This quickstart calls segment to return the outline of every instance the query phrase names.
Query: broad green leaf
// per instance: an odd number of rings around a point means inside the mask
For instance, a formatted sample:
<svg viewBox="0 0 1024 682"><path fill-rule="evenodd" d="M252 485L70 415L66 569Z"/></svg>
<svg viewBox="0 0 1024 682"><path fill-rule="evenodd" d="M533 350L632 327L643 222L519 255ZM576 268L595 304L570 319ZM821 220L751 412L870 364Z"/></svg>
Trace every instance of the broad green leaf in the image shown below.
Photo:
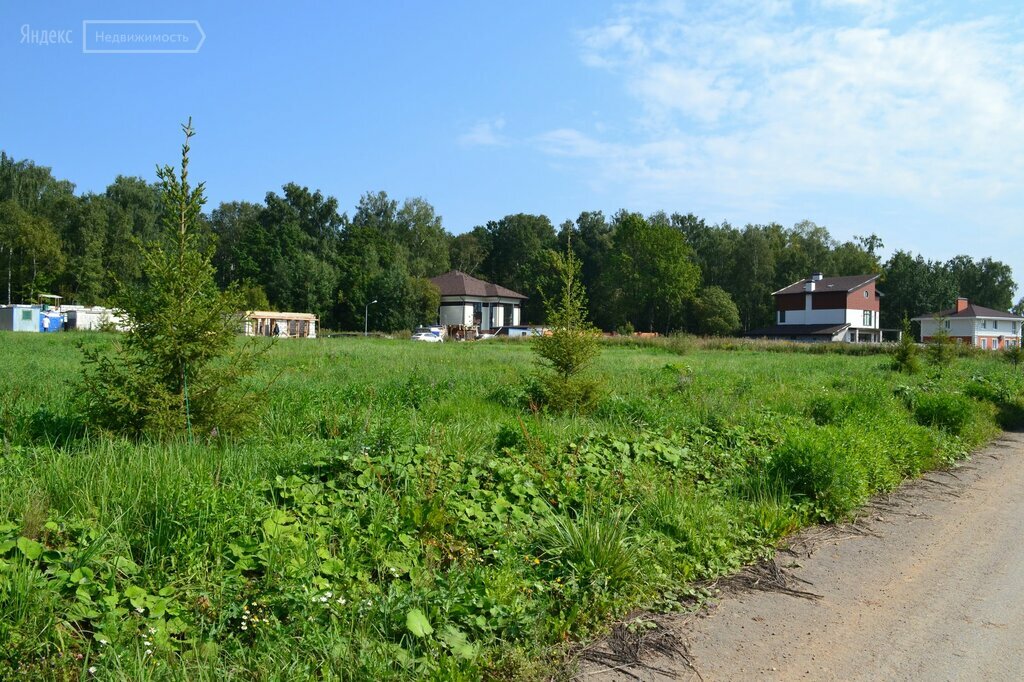
<svg viewBox="0 0 1024 682"><path fill-rule="evenodd" d="M421 638L433 633L433 629L424 613L419 609L412 609L407 613L406 624L407 629L415 636Z"/></svg>
<svg viewBox="0 0 1024 682"><path fill-rule="evenodd" d="M453 653L457 656L466 660L470 660L476 657L478 650L477 646L469 642L466 635L453 625L447 624L442 629L440 637Z"/></svg>
<svg viewBox="0 0 1024 682"><path fill-rule="evenodd" d="M320 572L326 575L333 576L341 574L345 571L346 566L343 562L335 558L331 558L321 563L320 568Z"/></svg>
<svg viewBox="0 0 1024 682"><path fill-rule="evenodd" d="M26 558L30 560L35 560L39 558L43 551L43 545L35 541L25 537L20 537L17 541L17 545L19 549Z"/></svg>

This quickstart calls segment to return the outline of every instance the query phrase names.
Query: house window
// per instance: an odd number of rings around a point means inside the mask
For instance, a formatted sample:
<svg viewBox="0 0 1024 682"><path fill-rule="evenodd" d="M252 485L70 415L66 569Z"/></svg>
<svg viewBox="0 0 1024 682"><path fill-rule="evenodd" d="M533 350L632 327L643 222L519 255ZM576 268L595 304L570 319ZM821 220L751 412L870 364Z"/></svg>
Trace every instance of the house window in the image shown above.
<svg viewBox="0 0 1024 682"><path fill-rule="evenodd" d="M786 322L786 311L781 309L778 313L778 317L780 325L781 324L785 324Z"/></svg>
<svg viewBox="0 0 1024 682"><path fill-rule="evenodd" d="M987 320L982 320L982 324L981 325L982 329L987 329Z"/></svg>
<svg viewBox="0 0 1024 682"><path fill-rule="evenodd" d="M482 304L478 302L473 304L473 319L472 324L476 326L480 326L482 319Z"/></svg>
<svg viewBox="0 0 1024 682"><path fill-rule="evenodd" d="M945 328L945 329L949 330L950 328L950 321L948 320L946 320L944 324Z"/></svg>
<svg viewBox="0 0 1024 682"><path fill-rule="evenodd" d="M511 304L504 304L504 316L503 314L504 321L504 325L507 326L514 324L513 305Z"/></svg>
<svg viewBox="0 0 1024 682"><path fill-rule="evenodd" d="M867 310L863 312L863 326L868 327L872 327L872 311Z"/></svg>
<svg viewBox="0 0 1024 682"><path fill-rule="evenodd" d="M997 330L998 328L998 322L999 321L995 320L993 322L993 329Z"/></svg>
<svg viewBox="0 0 1024 682"><path fill-rule="evenodd" d="M980 341L980 347L983 349L987 349L987 339L985 338L981 338Z"/></svg>
<svg viewBox="0 0 1024 682"><path fill-rule="evenodd" d="M21 317L22 321L31 321L32 317L32 315L31 310L23 310L21 314Z"/></svg>
<svg viewBox="0 0 1024 682"><path fill-rule="evenodd" d="M865 299L869 298L869 293L866 289L863 293L863 295Z"/></svg>

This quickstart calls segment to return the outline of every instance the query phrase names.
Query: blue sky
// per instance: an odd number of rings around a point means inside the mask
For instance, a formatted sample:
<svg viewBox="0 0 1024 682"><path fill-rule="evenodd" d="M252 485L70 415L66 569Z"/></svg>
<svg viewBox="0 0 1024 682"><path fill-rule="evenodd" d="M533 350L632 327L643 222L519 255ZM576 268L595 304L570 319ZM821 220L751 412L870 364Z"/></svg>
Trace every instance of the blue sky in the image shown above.
<svg viewBox="0 0 1024 682"><path fill-rule="evenodd" d="M334 195L349 212L365 191L384 190L398 199L420 195L432 203L455 234L511 212L546 213L556 224L587 209L693 212L712 222L817 222L841 238L877 232L887 245L943 260L959 253L1004 260L1024 282L1024 11L1012 2L883 2L876 0L607 3L583 2L178 3L170 9L138 8L135 2L0 4L0 72L6 96L0 111L0 149L51 167L83 190L101 190L119 173L154 179L154 164L176 161L179 123L191 115L199 133L193 146L193 176L206 180L211 205L236 198L257 201L290 180ZM186 19L200 22L207 38L196 54L82 54L83 19ZM20 42L25 23L33 30L71 30L72 44L32 45Z"/></svg>

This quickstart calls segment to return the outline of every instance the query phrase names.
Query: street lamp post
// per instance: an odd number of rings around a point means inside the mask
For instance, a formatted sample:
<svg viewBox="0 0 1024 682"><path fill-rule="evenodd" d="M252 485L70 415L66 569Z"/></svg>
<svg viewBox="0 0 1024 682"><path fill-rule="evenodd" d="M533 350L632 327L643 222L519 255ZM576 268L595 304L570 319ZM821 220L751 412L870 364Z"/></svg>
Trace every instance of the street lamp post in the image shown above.
<svg viewBox="0 0 1024 682"><path fill-rule="evenodd" d="M376 298L374 300L367 303L364 309L364 337L368 336L368 310L369 306L378 302Z"/></svg>

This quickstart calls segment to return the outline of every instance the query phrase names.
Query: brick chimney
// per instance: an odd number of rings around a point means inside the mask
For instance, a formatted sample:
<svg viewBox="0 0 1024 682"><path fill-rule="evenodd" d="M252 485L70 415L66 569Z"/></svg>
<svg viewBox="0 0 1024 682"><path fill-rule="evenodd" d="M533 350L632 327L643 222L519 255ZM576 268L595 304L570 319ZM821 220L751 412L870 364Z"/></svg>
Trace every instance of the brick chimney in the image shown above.
<svg viewBox="0 0 1024 682"><path fill-rule="evenodd" d="M958 313L962 312L967 309L969 303L968 299L963 297L959 297L956 302L956 312Z"/></svg>

